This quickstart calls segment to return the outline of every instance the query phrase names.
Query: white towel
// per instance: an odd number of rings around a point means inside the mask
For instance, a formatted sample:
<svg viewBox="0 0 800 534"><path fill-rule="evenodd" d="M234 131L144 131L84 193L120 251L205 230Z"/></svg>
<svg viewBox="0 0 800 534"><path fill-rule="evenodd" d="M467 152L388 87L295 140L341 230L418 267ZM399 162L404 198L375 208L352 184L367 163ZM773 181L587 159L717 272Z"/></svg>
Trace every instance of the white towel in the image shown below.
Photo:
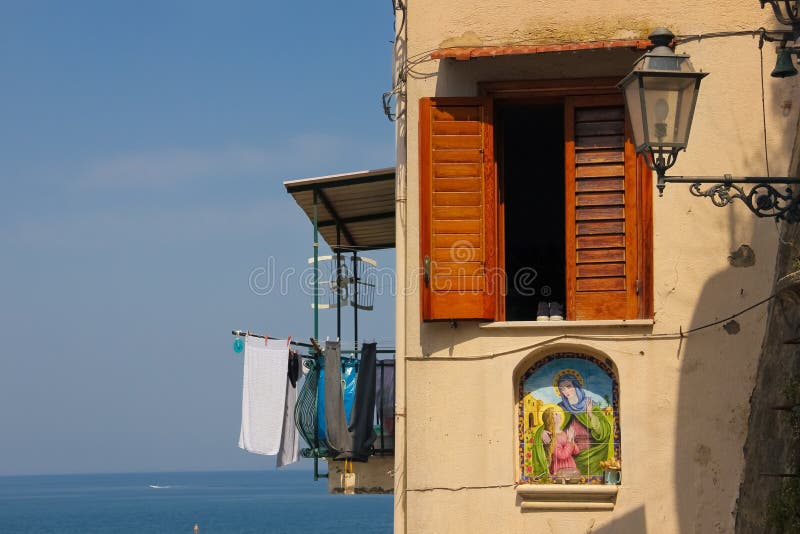
<svg viewBox="0 0 800 534"><path fill-rule="evenodd" d="M287 380L286 387L285 408L283 422L282 436L280 448L277 458L276 467L281 467L299 461L299 437L295 423L295 410L298 393L297 388L292 386L291 382Z"/></svg>
<svg viewBox="0 0 800 534"><path fill-rule="evenodd" d="M279 452L286 399L286 392L288 361L288 344L286 340L268 340L247 336L245 341L242 407L242 420L239 441L239 447L250 452L267 455L274 455Z"/></svg>

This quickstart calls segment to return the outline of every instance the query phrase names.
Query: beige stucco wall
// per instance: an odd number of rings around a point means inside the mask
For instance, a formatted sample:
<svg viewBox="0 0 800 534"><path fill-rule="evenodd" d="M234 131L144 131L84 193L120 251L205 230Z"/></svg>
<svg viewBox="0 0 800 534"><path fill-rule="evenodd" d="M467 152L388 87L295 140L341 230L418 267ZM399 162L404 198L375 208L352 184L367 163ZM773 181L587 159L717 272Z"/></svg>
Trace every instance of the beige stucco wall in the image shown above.
<svg viewBox="0 0 800 534"><path fill-rule="evenodd" d="M686 186L668 184L664 198L654 198L655 320L654 326L613 327L490 329L462 320L455 329L444 323L421 324L417 279L419 251L418 100L425 96L473 96L478 81L552 79L568 77L624 76L637 55L627 51L602 51L466 61L427 61L428 51L440 46L575 41L646 36L653 27L665 24L678 35L775 27L771 14L748 2L589 2L554 3L525 0L408 0L408 20L400 40L395 65L409 66L398 122L397 355L397 439L395 463L395 532L731 532L742 469L742 454L755 369L763 337L766 306L738 317L740 332L729 335L720 325L686 337L656 335L684 331L729 316L770 294L778 234L773 221L756 219L743 207L714 208L708 199L692 198ZM538 357L566 349L610 357L619 372L623 479L613 512L523 512L513 483L518 480L515 377ZM758 38L739 36L696 41L680 46L679 51L691 54L695 67L711 73L703 82L689 146L670 175L761 175L765 173ZM771 173L786 174L800 103L796 78L778 80L768 77L775 60L773 44L764 47L766 115ZM732 268L728 256L743 243L751 246L757 255L754 267Z"/></svg>

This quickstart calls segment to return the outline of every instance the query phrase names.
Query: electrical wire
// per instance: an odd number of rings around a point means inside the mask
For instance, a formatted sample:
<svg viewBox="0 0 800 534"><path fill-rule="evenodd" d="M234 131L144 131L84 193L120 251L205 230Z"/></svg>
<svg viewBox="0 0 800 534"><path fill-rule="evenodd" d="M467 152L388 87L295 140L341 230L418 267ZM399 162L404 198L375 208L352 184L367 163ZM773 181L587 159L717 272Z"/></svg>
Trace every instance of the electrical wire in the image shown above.
<svg viewBox="0 0 800 534"><path fill-rule="evenodd" d="M392 104L395 96L401 94L403 86L405 82L405 74L404 65L397 68L393 68L392 79L392 89L382 94L382 104L383 112L392 123L397 119L396 114L392 112ZM392 0L392 8L395 13L395 22L398 9L403 14L399 25L395 24L397 29L393 43L393 50L395 57L398 55L397 50L402 38L402 34L406 24L407 10L403 0Z"/></svg>
<svg viewBox="0 0 800 534"><path fill-rule="evenodd" d="M777 292L772 294L768 297L726 318L683 332L681 337L684 337L689 334L727 322L759 306L770 301L779 295Z"/></svg>
<svg viewBox="0 0 800 534"><path fill-rule="evenodd" d="M708 39L743 36L760 36L769 41L774 41L782 39L786 33L782 30L770 30L760 27L761 28L750 30L708 32L708 33L682 35L676 36L674 40L675 44L682 44L694 41L700 41ZM465 47L459 46L441 47L428 49L409 57L406 62L405 69L406 73L415 73L414 68L425 63L435 61L429 57L431 53L438 50L444 50ZM467 48L486 48L499 45L508 46L535 44L544 44L530 38L525 38L514 41L506 42L508 41L486 42L480 45L470 46ZM435 76L437 73L426 73L421 75L425 77Z"/></svg>
<svg viewBox="0 0 800 534"><path fill-rule="evenodd" d="M694 41L701 41L705 39L709 39L740 36L762 37L766 35L766 40L775 40L771 35L783 35L784 31L780 30L767 30L760 26L758 29L750 30L728 31L721 31L697 34L680 35L676 36L674 40L675 44L681 44Z"/></svg>
<svg viewBox="0 0 800 534"><path fill-rule="evenodd" d="M684 331L681 327L678 332L635 335L583 335L563 334L549 338L533 344L484 356L468 357L435 357L431 356L415 357L407 356L405 360L416 361L476 361L485 360L531 350L564 339L588 340L601 341L635 341L655 339L675 340L685 338L692 334L717 325L725 323L743 314L768 302L778 296L777 292L725 318Z"/></svg>
<svg viewBox="0 0 800 534"><path fill-rule="evenodd" d="M413 488L407 488L405 492L419 492L442 491L449 491L454 492L466 490L500 489L518 486L520 484L514 483L512 484L502 484L482 486L471 486L449 487L435 487Z"/></svg>
<svg viewBox="0 0 800 534"><path fill-rule="evenodd" d="M401 41L402 33L404 31L407 17L406 7L403 2L403 0L392 0L393 9L395 12L399 10L402 15L401 22L397 29L393 43L396 47L399 41ZM400 81L400 72L398 72L398 77L396 80L393 76L392 83L393 88L397 86Z"/></svg>
<svg viewBox="0 0 800 534"><path fill-rule="evenodd" d="M765 95L764 72L763 49L763 45L766 39L765 38L766 31L764 30L761 34L759 41L760 67L761 98L762 108L762 117L764 140L764 151L766 170L766 176L770 177L769 155L767 137L767 128L765 108Z"/></svg>

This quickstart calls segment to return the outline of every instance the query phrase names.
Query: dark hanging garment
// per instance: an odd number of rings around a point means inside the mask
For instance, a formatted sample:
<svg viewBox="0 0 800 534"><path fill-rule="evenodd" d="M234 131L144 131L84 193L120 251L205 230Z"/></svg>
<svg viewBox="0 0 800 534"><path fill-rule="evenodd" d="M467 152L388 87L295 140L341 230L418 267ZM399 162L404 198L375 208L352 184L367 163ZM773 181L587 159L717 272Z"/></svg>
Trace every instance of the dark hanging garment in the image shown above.
<svg viewBox="0 0 800 534"><path fill-rule="evenodd" d="M394 427L395 385L395 368L393 360L384 360L384 365L380 368L376 370L376 412L385 438L394 436ZM384 439L383 447L390 446Z"/></svg>
<svg viewBox="0 0 800 534"><path fill-rule="evenodd" d="M353 441L351 459L359 461L367 461L372 446L377 437L374 430L375 391L376 387L376 359L377 343L371 343L362 345L361 360L357 375L355 400L351 414L349 428Z"/></svg>
<svg viewBox="0 0 800 534"><path fill-rule="evenodd" d="M334 459L339 460L351 459L357 461L367 461L372 445L377 437L373 428L375 404L376 373L375 375L377 343L364 344L356 379L355 398L350 412L349 425L345 410L342 387L342 368L339 343L326 342L324 365L324 391L326 438L330 447L339 453Z"/></svg>
<svg viewBox="0 0 800 534"><path fill-rule="evenodd" d="M338 452L344 452L352 449L352 442L344 409L344 403L342 385L340 346L338 342L326 341L324 357L324 408L326 436L329 446Z"/></svg>
<svg viewBox="0 0 800 534"><path fill-rule="evenodd" d="M296 351L290 350L289 356L288 365L287 375L292 387L296 388L296 384L299 377L300 371L300 361L301 359L299 355Z"/></svg>

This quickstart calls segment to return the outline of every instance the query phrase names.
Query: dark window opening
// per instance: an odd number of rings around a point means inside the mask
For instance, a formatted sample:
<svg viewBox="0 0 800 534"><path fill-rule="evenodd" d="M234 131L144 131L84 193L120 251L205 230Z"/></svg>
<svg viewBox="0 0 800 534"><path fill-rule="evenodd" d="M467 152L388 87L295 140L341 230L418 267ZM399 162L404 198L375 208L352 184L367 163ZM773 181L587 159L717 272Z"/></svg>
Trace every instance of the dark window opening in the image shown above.
<svg viewBox="0 0 800 534"><path fill-rule="evenodd" d="M505 268L507 275L506 320L536 320L540 303L547 303L550 307L547 315L556 315L556 305L560 305L560 315L565 318L566 287L565 248L565 195L564 110L562 105L507 106L501 110L501 134L498 149L500 157L500 175L504 208L504 227Z"/></svg>

